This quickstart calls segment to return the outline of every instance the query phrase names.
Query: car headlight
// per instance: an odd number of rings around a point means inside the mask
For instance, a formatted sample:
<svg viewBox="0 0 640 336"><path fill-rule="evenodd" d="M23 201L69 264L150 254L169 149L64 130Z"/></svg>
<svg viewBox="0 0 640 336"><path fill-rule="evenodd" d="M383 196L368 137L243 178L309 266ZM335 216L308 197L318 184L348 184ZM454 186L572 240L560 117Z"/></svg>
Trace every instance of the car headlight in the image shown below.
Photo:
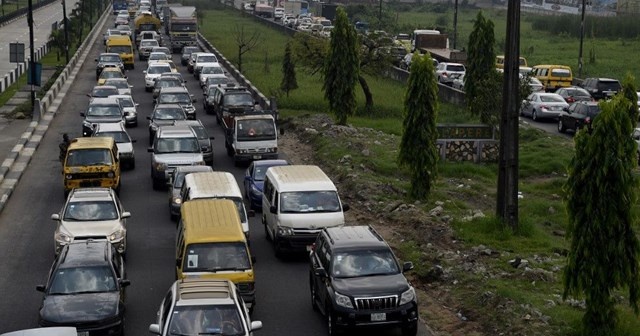
<svg viewBox="0 0 640 336"><path fill-rule="evenodd" d="M118 229L110 234L108 237L110 242L118 241L124 238L126 231L123 229Z"/></svg>
<svg viewBox="0 0 640 336"><path fill-rule="evenodd" d="M173 203L176 204L180 205L182 201L180 197L174 197L173 199Z"/></svg>
<svg viewBox="0 0 640 336"><path fill-rule="evenodd" d="M247 150L245 149L237 149L237 153L240 154L246 154L247 152Z"/></svg>
<svg viewBox="0 0 640 336"><path fill-rule="evenodd" d="M68 243L72 241L72 236L61 232L57 232L54 237L57 242L65 244L66 243Z"/></svg>
<svg viewBox="0 0 640 336"><path fill-rule="evenodd" d="M273 148L267 148L267 152L270 153L275 153L277 152L277 148L275 147L271 147Z"/></svg>
<svg viewBox="0 0 640 336"><path fill-rule="evenodd" d="M154 132L157 131L158 127L156 124L151 124L150 128L151 126L151 128Z"/></svg>
<svg viewBox="0 0 640 336"><path fill-rule="evenodd" d="M337 292L335 294L335 301L337 305L347 308L351 308L352 309L354 308L350 298Z"/></svg>
<svg viewBox="0 0 640 336"><path fill-rule="evenodd" d="M294 232L292 228L290 227L278 226L278 235L283 236L289 236L294 235Z"/></svg>
<svg viewBox="0 0 640 336"><path fill-rule="evenodd" d="M160 172L162 172L166 170L167 166L165 163L155 163L154 166L155 164L155 169Z"/></svg>
<svg viewBox="0 0 640 336"><path fill-rule="evenodd" d="M116 175L112 172L108 172L110 173L107 173L107 177L110 178L112 178Z"/></svg>
<svg viewBox="0 0 640 336"><path fill-rule="evenodd" d="M68 180L70 180L74 177L70 174L66 174L68 175L65 175L65 178Z"/></svg>
<svg viewBox="0 0 640 336"><path fill-rule="evenodd" d="M92 124L91 123L87 121L83 121L83 127L90 128L92 128Z"/></svg>
<svg viewBox="0 0 640 336"><path fill-rule="evenodd" d="M416 294L415 296L415 291L413 287L410 287L408 290L402 293L399 305L403 305L415 300Z"/></svg>
<svg viewBox="0 0 640 336"><path fill-rule="evenodd" d="M193 163L195 164L193 165L205 165L205 162L203 161L198 161Z"/></svg>
<svg viewBox="0 0 640 336"><path fill-rule="evenodd" d="M104 64L99 63L97 66L99 67L97 68L104 68Z"/></svg>

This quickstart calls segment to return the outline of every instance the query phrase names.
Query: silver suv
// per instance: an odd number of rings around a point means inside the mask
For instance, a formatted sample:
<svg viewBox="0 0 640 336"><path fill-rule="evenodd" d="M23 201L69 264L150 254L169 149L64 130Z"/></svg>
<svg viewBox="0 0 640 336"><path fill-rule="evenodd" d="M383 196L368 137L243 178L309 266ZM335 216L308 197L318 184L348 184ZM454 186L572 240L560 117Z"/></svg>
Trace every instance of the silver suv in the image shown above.
<svg viewBox="0 0 640 336"><path fill-rule="evenodd" d="M442 62L437 65L436 70L436 74L438 82L442 84L448 85L452 85L454 77L456 77L459 73L459 75L463 75L466 73L466 69L464 65L459 63L454 63ZM455 74L456 76L451 76Z"/></svg>
<svg viewBox="0 0 640 336"><path fill-rule="evenodd" d="M152 153L151 160L151 174L154 190L164 187L177 166L205 165L204 160L197 137L191 127L187 126L161 126L157 131L154 138L152 146L147 150Z"/></svg>
<svg viewBox="0 0 640 336"><path fill-rule="evenodd" d="M239 292L233 282L225 279L201 279L189 278L182 280L175 281L165 296L157 314L157 321L149 326L149 330L152 334L161 335L227 335L248 336L252 335L254 331L262 328L262 321L251 321L248 310Z"/></svg>
<svg viewBox="0 0 640 336"><path fill-rule="evenodd" d="M51 219L57 222L57 227L54 234L55 248L56 254L66 245L76 240L95 238L104 239L105 237L112 243L119 253L126 254L126 219L132 215L124 210L114 190L110 188L79 188L71 191L64 206L60 212L51 215Z"/></svg>
<svg viewBox="0 0 640 336"><path fill-rule="evenodd" d="M196 119L196 110L193 104L196 100L189 92L185 87L166 87L160 89L158 96L154 101L155 105L168 104L179 104L184 110L186 114L188 119Z"/></svg>

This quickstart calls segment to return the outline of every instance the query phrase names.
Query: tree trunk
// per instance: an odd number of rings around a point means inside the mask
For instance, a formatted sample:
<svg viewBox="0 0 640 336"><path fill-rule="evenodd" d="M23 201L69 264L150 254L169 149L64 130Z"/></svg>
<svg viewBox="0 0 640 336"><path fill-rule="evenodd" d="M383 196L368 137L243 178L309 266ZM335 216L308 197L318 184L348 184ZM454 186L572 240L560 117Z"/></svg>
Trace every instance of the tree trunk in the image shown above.
<svg viewBox="0 0 640 336"><path fill-rule="evenodd" d="M238 50L238 72L241 73L242 73L242 47L240 46Z"/></svg>
<svg viewBox="0 0 640 336"><path fill-rule="evenodd" d="M369 115L372 111L373 107L373 98L371 92L371 91L366 80L363 76L359 75L358 78L361 87L366 100L365 103L365 113Z"/></svg>

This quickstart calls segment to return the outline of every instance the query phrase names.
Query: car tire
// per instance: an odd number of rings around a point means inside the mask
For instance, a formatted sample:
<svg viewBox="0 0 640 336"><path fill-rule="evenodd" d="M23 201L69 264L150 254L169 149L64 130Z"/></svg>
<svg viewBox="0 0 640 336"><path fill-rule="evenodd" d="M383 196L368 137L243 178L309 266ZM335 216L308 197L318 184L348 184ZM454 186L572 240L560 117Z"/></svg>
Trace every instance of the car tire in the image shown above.
<svg viewBox="0 0 640 336"><path fill-rule="evenodd" d="M152 186L153 190L160 190L160 184L158 180L152 177Z"/></svg>
<svg viewBox="0 0 640 336"><path fill-rule="evenodd" d="M271 241L272 239L270 235L269 236L269 231L266 223L264 223L265 237L267 241Z"/></svg>
<svg viewBox="0 0 640 336"><path fill-rule="evenodd" d="M331 336L340 335L340 331L335 321L335 318L330 304L327 303L325 306L325 310L326 312L325 316L327 324L328 331L328 335Z"/></svg>
<svg viewBox="0 0 640 336"><path fill-rule="evenodd" d="M310 294L311 304L313 311L318 311L317 298L317 294L315 289L314 286L312 278L313 278L313 276L310 272L310 278L309 282L310 288Z"/></svg>
<svg viewBox="0 0 640 336"><path fill-rule="evenodd" d="M409 323L402 327L402 335L405 336L416 336L418 331L418 325L417 321L416 321Z"/></svg>
<svg viewBox="0 0 640 336"><path fill-rule="evenodd" d="M532 120L534 121L538 121L537 111L534 109L532 113Z"/></svg>
<svg viewBox="0 0 640 336"><path fill-rule="evenodd" d="M560 133L564 133L566 132L566 128L563 122L563 119L561 118L559 118L558 124L557 128Z"/></svg>

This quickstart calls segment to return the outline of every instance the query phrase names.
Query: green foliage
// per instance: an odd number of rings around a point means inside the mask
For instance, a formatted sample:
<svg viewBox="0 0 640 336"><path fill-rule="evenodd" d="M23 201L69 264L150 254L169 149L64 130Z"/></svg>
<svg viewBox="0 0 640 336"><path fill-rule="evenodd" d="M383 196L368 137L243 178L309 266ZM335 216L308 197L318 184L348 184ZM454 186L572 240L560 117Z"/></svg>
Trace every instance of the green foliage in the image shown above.
<svg viewBox="0 0 640 336"><path fill-rule="evenodd" d="M404 103L405 108L403 126L404 130L401 141L398 159L400 165L409 167L411 174L411 184L409 195L416 199L427 199L437 175L438 152L436 146L437 136L436 121L438 110L438 91L432 58L428 55L421 55L414 53Z"/></svg>
<svg viewBox="0 0 640 336"><path fill-rule="evenodd" d="M499 124L502 107L503 75L493 68L487 70L478 78L474 84L475 95L466 95L466 99L469 111L473 114L479 116L482 123L489 124L494 126ZM465 76L465 86L469 83L468 74L468 70Z"/></svg>
<svg viewBox="0 0 640 336"><path fill-rule="evenodd" d="M474 28L469 37L468 54L468 58L465 77L465 95L468 109L473 113L480 115L481 122L486 123L496 122L498 120L490 116L498 114L486 109L495 109L495 105L490 105L495 96L495 92L501 92L502 90L491 91L486 89L487 84L493 89L497 89L495 78L495 63L495 47L494 26L492 21L485 19L481 10L477 15L474 26ZM479 102L483 102L482 106L475 106Z"/></svg>
<svg viewBox="0 0 640 336"><path fill-rule="evenodd" d="M323 70L324 80L323 89L325 93L325 98L328 102L330 111L335 115L337 124L341 125L345 125L349 116L353 115L356 109L356 105L355 86L358 80L359 72L358 41L355 29L349 22L346 13L343 8L338 7L336 14L335 25L331 35L330 44L328 53Z"/></svg>
<svg viewBox="0 0 640 336"><path fill-rule="evenodd" d="M622 94L629 103L629 114L630 120L635 121L633 120L638 120L639 116L638 115L638 108L637 106L638 96L635 84L635 78L631 73L627 73L625 77L622 82Z"/></svg>
<svg viewBox="0 0 640 336"><path fill-rule="evenodd" d="M282 89L289 97L289 92L298 88L295 69L295 65L292 59L291 50L291 43L287 43L285 50L285 53L283 58L282 65L283 78L280 87L281 91Z"/></svg>
<svg viewBox="0 0 640 336"><path fill-rule="evenodd" d="M293 61L298 64L303 65L309 74L313 75L319 72L323 69L325 59L328 53L329 46L328 39L318 38L310 34L302 33L295 33L291 46Z"/></svg>
<svg viewBox="0 0 640 336"><path fill-rule="evenodd" d="M601 16L592 16L590 15L585 18L585 31L590 31L592 36L596 36L609 39L618 38L624 38L633 39L640 35L640 26L638 26L636 18L631 16L613 16L609 17ZM568 37L575 38L580 38L581 15L563 15L559 16L549 15L536 15L531 18L531 24L533 29L541 31L549 32L555 35L562 34Z"/></svg>
<svg viewBox="0 0 640 336"><path fill-rule="evenodd" d="M575 153L568 170L569 176L565 186L568 217L567 236L570 240L570 249L564 275L564 298L570 295L584 295L587 307L583 320L583 328L592 335L611 335L615 329L616 320L615 300L612 296L614 290L628 287L630 304L637 315L640 292L640 279L638 270L640 251L640 244L633 227L637 219L634 208L637 204L638 177L634 174L636 144L630 136L633 126L628 113L628 101L617 95L611 102L601 102L602 113L594 120L592 132L580 130L575 137Z"/></svg>

